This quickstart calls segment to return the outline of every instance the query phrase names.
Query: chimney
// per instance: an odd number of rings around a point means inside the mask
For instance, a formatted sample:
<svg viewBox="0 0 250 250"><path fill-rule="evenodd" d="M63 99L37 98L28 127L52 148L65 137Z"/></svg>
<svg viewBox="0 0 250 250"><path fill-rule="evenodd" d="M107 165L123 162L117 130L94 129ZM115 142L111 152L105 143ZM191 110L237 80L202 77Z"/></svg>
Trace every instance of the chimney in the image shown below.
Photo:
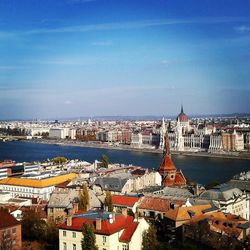
<svg viewBox="0 0 250 250"><path fill-rule="evenodd" d="M73 213L77 213L78 211L78 203L74 202L73 205Z"/></svg>
<svg viewBox="0 0 250 250"><path fill-rule="evenodd" d="M115 213L116 212L112 211L112 219L114 223L115 221Z"/></svg>
<svg viewBox="0 0 250 250"><path fill-rule="evenodd" d="M100 218L96 218L96 230L101 230L102 226L101 227L102 221L102 219Z"/></svg>
<svg viewBox="0 0 250 250"><path fill-rule="evenodd" d="M68 226L72 226L72 215L68 215L67 218L66 225Z"/></svg>
<svg viewBox="0 0 250 250"><path fill-rule="evenodd" d="M127 208L122 208L122 216L123 214L126 218L127 216Z"/></svg>

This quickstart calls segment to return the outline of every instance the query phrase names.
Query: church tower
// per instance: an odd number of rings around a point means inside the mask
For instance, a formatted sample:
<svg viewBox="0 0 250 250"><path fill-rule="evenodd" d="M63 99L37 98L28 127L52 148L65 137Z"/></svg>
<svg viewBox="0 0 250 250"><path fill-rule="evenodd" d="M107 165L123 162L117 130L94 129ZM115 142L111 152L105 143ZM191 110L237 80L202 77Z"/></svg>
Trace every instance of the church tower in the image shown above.
<svg viewBox="0 0 250 250"><path fill-rule="evenodd" d="M175 178L176 168L171 158L170 148L169 143L168 134L166 130L165 137L165 145L163 154L164 154L162 162L159 169L159 172L162 177L163 183L166 178L167 178L173 181L174 181Z"/></svg>
<svg viewBox="0 0 250 250"><path fill-rule="evenodd" d="M177 170L171 158L170 147L169 143L168 134L166 130L165 137L165 145L164 149L163 158L160 166L158 170L162 178L162 185L165 186L185 186L186 184L186 180L182 172Z"/></svg>

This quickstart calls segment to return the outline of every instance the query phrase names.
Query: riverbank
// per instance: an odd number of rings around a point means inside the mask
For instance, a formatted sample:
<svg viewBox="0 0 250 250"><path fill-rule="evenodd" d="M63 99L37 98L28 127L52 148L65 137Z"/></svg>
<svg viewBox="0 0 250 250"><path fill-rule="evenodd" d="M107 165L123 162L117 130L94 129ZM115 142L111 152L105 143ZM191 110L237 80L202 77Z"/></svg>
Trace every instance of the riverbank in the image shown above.
<svg viewBox="0 0 250 250"><path fill-rule="evenodd" d="M124 145L118 145L120 146L101 143L87 142L76 141L64 140L54 140L48 139L50 140L40 139L37 139L33 140L25 140L23 141L28 142L46 144L52 144L60 146L72 146L79 147L96 148L105 149L116 150L120 150L140 152L146 153L163 154L162 150L157 149L145 148L134 148L130 146ZM172 151L170 152L174 155L178 155L199 157L216 158L221 158L245 160L250 160L250 153L229 153L231 154L225 153L217 154L205 152L201 152L179 151Z"/></svg>

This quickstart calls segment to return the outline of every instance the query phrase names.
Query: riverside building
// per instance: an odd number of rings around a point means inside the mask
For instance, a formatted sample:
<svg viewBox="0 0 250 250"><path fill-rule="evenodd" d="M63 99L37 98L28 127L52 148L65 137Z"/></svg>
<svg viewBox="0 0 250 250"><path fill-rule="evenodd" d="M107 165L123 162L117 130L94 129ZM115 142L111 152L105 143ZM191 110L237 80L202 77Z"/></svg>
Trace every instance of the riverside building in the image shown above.
<svg viewBox="0 0 250 250"><path fill-rule="evenodd" d="M25 178L12 178L14 177L7 178L0 180L0 190L9 192L13 198L16 197L22 197L39 198L44 200L48 200L56 185L65 181L74 179L78 176L74 173L68 173L70 174L65 174L56 176L39 179L31 179L27 177Z"/></svg>

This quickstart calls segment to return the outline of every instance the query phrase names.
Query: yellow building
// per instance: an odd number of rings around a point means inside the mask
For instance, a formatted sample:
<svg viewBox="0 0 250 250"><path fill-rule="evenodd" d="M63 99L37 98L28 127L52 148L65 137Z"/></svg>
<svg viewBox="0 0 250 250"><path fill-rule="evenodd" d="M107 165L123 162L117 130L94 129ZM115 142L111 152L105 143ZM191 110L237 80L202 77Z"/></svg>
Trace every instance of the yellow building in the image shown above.
<svg viewBox="0 0 250 250"><path fill-rule="evenodd" d="M100 250L126 250L131 249L136 250L140 250L142 245L142 235L144 231L148 229L149 225L144 218L142 218L135 220L134 217L127 215L124 209L122 214L118 214L107 212L102 212L90 211L86 213L82 214L74 215L72 217L68 217L67 222L59 226L59 250L66 250L70 249L75 250L81 250L81 241L83 237L82 228L85 223L90 223L94 225L94 232L96 236L96 244Z"/></svg>
<svg viewBox="0 0 250 250"><path fill-rule="evenodd" d="M67 173L69 174L60 175L58 176L41 179L17 178L12 178L12 177L0 180L0 190L6 191L11 193L12 197L19 197L17 196L25 197L40 198L44 200L48 200L50 195L55 188L55 184L56 185L65 181L75 179L78 175L74 173Z"/></svg>

